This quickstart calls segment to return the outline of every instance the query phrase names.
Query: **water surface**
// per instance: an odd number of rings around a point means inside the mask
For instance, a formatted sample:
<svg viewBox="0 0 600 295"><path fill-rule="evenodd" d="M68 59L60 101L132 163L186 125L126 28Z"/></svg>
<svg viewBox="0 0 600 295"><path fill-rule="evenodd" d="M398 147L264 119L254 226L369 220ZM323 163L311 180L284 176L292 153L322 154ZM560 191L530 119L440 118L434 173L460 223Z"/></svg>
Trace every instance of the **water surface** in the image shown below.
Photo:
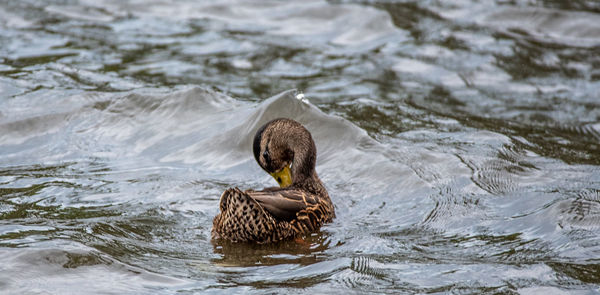
<svg viewBox="0 0 600 295"><path fill-rule="evenodd" d="M0 289L9 294L63 294L282 293L430 293L581 294L600 293L600 8L596 1L461 1L446 5L437 1L219 1L25 1L0 1ZM210 231L220 195L227 187L260 188L276 184L254 161L250 142L258 126L278 116L300 120L312 133L318 149L317 170L335 203L337 218L301 243L287 242L266 246L210 242ZM294 98L301 91L308 99L307 103Z"/></svg>

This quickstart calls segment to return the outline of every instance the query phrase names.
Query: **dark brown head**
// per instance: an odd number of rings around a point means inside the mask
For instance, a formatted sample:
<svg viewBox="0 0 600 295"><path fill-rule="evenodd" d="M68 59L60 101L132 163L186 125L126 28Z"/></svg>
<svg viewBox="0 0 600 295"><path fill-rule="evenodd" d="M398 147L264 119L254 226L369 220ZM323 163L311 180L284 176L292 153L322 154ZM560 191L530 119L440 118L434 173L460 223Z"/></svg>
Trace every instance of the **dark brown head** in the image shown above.
<svg viewBox="0 0 600 295"><path fill-rule="evenodd" d="M271 121L259 128L254 138L253 147L253 152L256 160L261 167L275 178L282 188L294 184L300 183L307 179L311 179L316 174L315 170L316 156L316 148L311 135L301 124L291 119L280 118Z"/></svg>

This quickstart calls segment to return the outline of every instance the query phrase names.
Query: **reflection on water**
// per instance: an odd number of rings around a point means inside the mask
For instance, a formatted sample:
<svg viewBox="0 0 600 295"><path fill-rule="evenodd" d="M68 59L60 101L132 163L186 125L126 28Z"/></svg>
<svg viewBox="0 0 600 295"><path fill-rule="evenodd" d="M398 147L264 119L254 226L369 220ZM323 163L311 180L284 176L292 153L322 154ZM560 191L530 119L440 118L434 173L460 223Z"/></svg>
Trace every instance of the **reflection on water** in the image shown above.
<svg viewBox="0 0 600 295"><path fill-rule="evenodd" d="M221 255L219 258L213 260L212 262L221 266L244 266L265 265L292 264L309 265L324 260L321 256L329 248L331 241L327 240L324 233L316 233L305 238L268 245L261 245L249 243L233 243L226 241L212 241L214 252Z"/></svg>
<svg viewBox="0 0 600 295"><path fill-rule="evenodd" d="M217 3L196 1L78 1L0 1L0 288L10 294L88 292L128 294L220 292L271 293L377 292L382 293L593 293L599 291L600 219L600 53L600 7L593 1L534 1L440 3L436 1L348 1L260 2L237 0ZM258 189L275 184L256 164L250 152L251 138L258 127L275 117L290 117L303 123L312 133L318 149L317 169L336 206L337 218L314 235L273 245L236 244L210 241L210 230L221 193L229 187ZM298 101L292 88L304 92L310 103Z"/></svg>

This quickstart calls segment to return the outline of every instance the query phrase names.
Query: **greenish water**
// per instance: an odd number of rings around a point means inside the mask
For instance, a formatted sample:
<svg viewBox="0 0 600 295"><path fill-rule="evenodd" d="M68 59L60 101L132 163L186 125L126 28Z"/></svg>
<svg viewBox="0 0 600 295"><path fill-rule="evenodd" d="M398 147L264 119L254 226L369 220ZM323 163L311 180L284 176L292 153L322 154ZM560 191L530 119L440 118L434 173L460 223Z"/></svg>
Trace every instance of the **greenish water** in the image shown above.
<svg viewBox="0 0 600 295"><path fill-rule="evenodd" d="M600 294L600 7L595 1L464 1L449 3L434 1L222 1L23 1L0 1L0 291L7 294L38 294L339 293ZM256 165L251 152L251 139L259 125L275 117L289 117L304 123L314 136L318 151L317 170L336 206L337 219L306 239L307 245L290 242L273 245L215 244L210 241L210 231L221 193L230 186L259 189L276 183ZM298 90L306 94L309 104L294 98Z"/></svg>

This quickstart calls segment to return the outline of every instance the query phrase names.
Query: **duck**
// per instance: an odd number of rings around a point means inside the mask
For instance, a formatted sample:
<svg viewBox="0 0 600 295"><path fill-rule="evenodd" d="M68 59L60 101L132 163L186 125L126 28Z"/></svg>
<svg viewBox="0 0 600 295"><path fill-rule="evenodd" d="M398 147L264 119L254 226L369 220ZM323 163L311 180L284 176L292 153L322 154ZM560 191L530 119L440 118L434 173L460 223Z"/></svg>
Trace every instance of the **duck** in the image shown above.
<svg viewBox="0 0 600 295"><path fill-rule="evenodd" d="M252 148L255 159L261 168L272 176L280 187L269 187L257 191L250 189L243 191L236 187L225 190L220 197L219 208L220 212L214 217L211 238L215 240L227 240L233 242L273 243L279 241L298 238L319 230L322 225L332 221L335 217L334 207L326 189L316 172L316 146L310 132L299 122L286 118L279 118L267 122L258 129L253 139Z"/></svg>

